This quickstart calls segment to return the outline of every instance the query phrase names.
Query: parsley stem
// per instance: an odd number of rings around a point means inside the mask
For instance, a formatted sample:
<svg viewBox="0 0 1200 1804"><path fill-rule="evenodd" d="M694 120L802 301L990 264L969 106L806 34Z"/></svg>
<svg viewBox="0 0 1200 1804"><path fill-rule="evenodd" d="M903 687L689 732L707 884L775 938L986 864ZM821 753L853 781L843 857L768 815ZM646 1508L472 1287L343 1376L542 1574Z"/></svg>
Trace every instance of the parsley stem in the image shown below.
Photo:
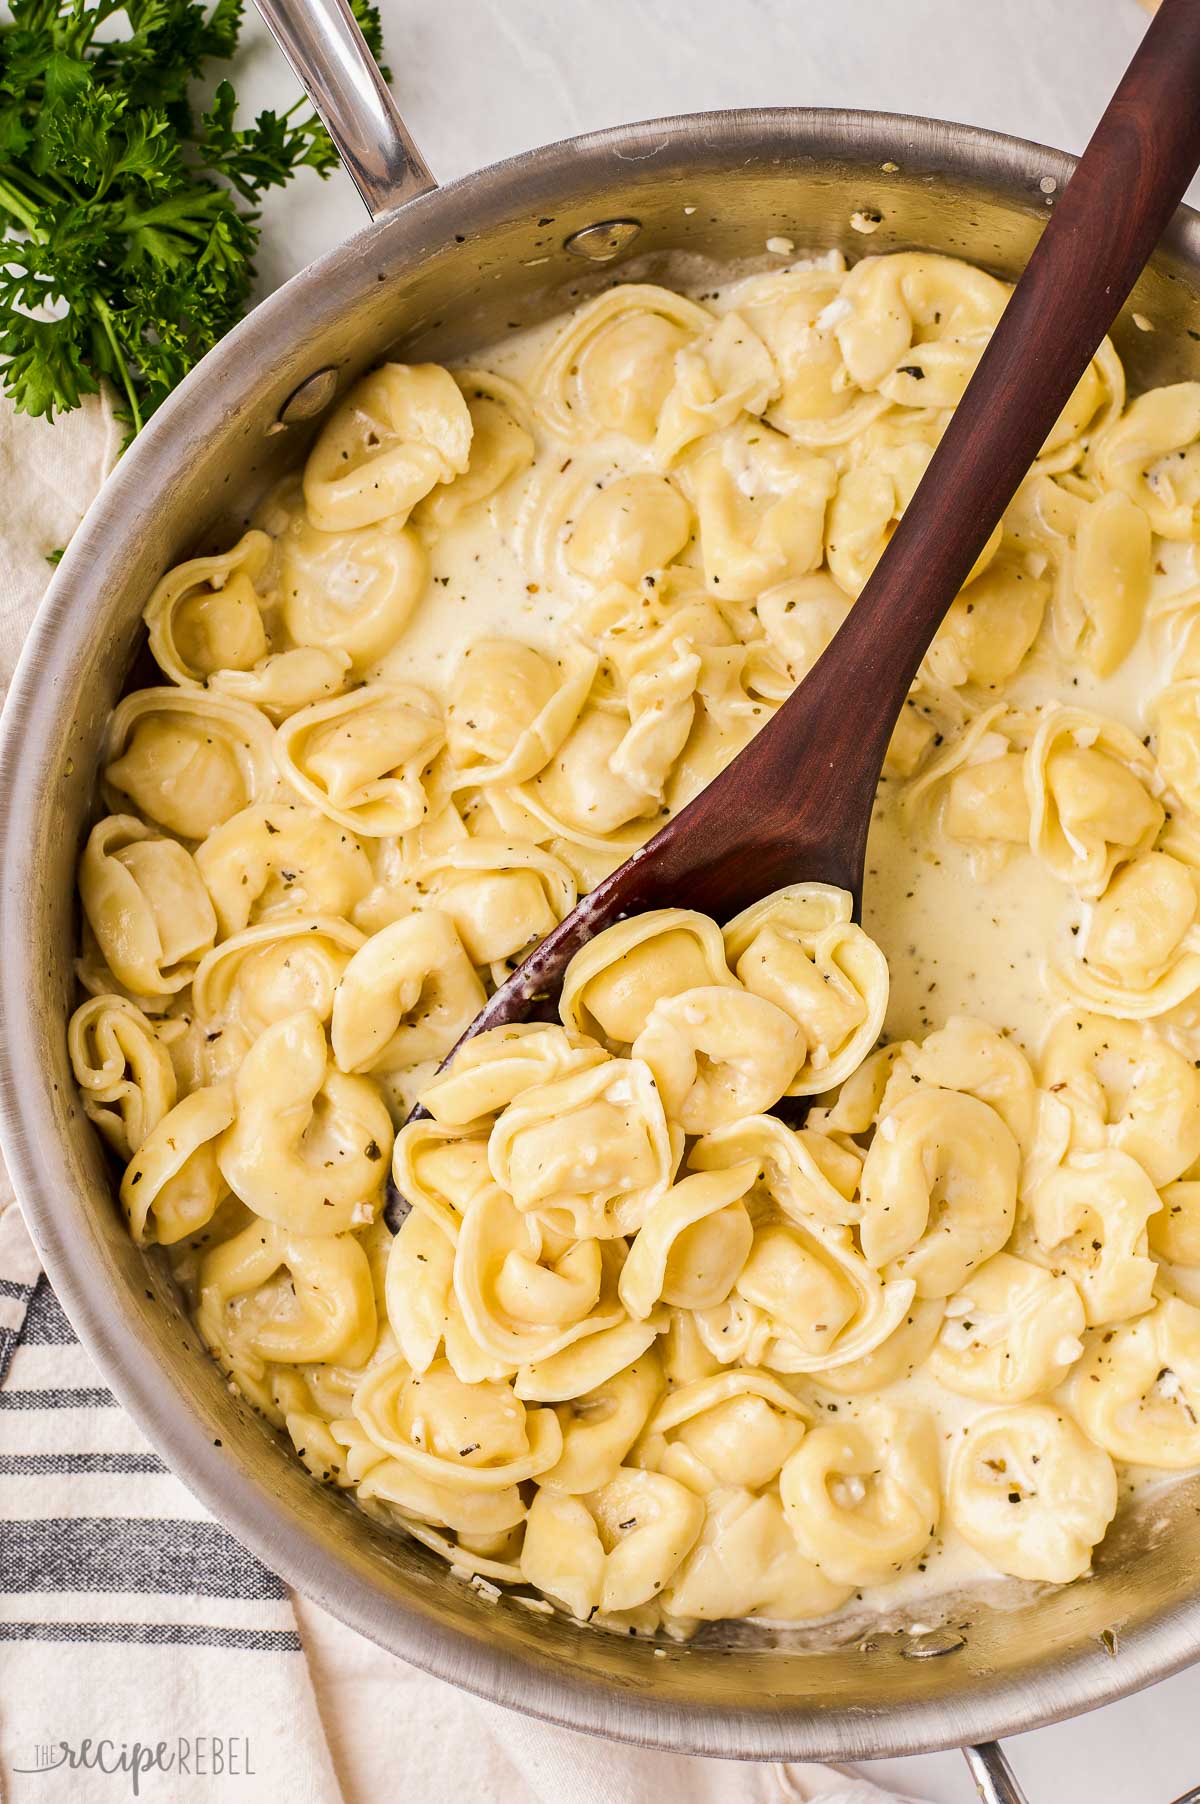
<svg viewBox="0 0 1200 1804"><path fill-rule="evenodd" d="M10 181L0 178L0 206L13 216L35 240L44 241L44 234L38 227L36 210Z"/></svg>
<svg viewBox="0 0 1200 1804"><path fill-rule="evenodd" d="M38 180L26 170L18 170L8 163L0 166L0 179L12 185L14 189L26 197L30 196L47 205L56 205L61 201L65 187L74 198L78 198L77 192L64 182L57 186L47 180Z"/></svg>
<svg viewBox="0 0 1200 1804"><path fill-rule="evenodd" d="M92 296L91 304L101 322L118 367L129 406L135 434L141 430L143 423L133 383L124 357L119 346L110 309L101 295L97 293Z"/></svg>

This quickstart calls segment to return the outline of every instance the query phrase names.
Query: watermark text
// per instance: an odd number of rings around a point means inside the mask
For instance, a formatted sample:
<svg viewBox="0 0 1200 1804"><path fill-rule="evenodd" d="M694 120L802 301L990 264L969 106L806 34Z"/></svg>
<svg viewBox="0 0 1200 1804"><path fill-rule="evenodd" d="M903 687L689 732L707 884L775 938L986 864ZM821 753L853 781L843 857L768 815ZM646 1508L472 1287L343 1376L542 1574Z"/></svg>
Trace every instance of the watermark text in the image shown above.
<svg viewBox="0 0 1200 1804"><path fill-rule="evenodd" d="M13 1766L13 1771L27 1776L57 1772L92 1771L127 1777L132 1797L141 1797L143 1780L150 1776L243 1778L256 1776L249 1738L197 1735L145 1743L140 1741L118 1742L110 1738L85 1738L74 1744L60 1740L37 1744L33 1751L33 1764Z"/></svg>

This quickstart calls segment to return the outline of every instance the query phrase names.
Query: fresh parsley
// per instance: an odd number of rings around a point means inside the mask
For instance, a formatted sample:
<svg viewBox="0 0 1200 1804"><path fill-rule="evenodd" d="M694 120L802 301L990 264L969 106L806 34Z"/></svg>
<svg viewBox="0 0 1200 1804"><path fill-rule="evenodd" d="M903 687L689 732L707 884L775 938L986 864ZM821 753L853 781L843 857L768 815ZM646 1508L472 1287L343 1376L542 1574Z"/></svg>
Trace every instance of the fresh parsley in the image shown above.
<svg viewBox="0 0 1200 1804"><path fill-rule="evenodd" d="M303 101L282 115L267 110L245 129L235 124L236 97L228 79L212 85L209 70L235 53L242 21L242 0L90 0L13 0L11 22L0 25L0 380L19 410L54 417L109 381L134 434L191 367L241 317L250 293L259 234L257 205L265 190L284 185L304 166L327 176L338 157L323 127ZM375 54L381 49L378 13L366 0L355 0L356 12Z"/></svg>

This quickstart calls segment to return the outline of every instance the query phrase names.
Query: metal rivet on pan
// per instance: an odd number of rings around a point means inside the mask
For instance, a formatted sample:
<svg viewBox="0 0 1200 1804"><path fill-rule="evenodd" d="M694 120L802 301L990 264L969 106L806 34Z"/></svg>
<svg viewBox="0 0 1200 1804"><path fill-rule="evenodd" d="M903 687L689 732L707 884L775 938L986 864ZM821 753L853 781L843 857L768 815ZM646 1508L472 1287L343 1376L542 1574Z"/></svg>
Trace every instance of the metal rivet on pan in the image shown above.
<svg viewBox="0 0 1200 1804"><path fill-rule="evenodd" d="M955 1631L947 1629L931 1631L914 1637L900 1650L905 1659L928 1659L960 1651L966 1644L964 1636Z"/></svg>
<svg viewBox="0 0 1200 1804"><path fill-rule="evenodd" d="M336 368L330 366L318 370L297 387L281 406L277 417L280 424L288 425L313 419L323 411L333 399L337 389L338 375Z"/></svg>
<svg viewBox="0 0 1200 1804"><path fill-rule="evenodd" d="M599 222L574 233L564 241L564 247L568 252L593 261L602 262L612 260L631 244L642 229L640 222L632 219L619 219Z"/></svg>

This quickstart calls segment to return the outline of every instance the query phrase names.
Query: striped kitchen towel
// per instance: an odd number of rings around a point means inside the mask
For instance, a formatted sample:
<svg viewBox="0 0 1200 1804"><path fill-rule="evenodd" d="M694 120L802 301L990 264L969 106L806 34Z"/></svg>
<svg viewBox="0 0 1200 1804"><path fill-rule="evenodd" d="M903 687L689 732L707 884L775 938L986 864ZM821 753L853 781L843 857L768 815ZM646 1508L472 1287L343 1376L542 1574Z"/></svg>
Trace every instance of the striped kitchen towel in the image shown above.
<svg viewBox="0 0 1200 1804"><path fill-rule="evenodd" d="M280 1580L214 1522L155 1455L95 1372L39 1267L17 1208L11 1201L0 1212L0 1794L8 1804L107 1804L134 1795L172 1800L277 1799L292 1804L341 1804L290 1599Z"/></svg>

